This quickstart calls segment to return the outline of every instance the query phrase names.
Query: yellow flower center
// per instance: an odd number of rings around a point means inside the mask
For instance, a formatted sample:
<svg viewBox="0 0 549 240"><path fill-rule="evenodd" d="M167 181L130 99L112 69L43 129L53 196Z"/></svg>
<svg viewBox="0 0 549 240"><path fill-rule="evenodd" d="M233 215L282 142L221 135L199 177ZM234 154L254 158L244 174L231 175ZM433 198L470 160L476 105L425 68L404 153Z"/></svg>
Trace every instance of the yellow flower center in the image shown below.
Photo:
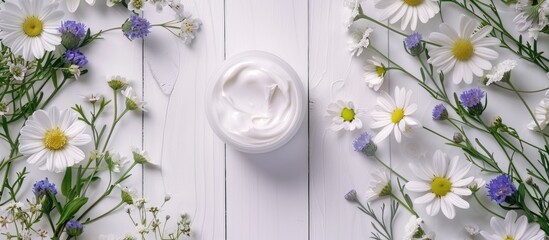
<svg viewBox="0 0 549 240"><path fill-rule="evenodd" d="M344 121L350 122L354 120L355 114L354 109L344 108L341 113L341 117L345 120Z"/></svg>
<svg viewBox="0 0 549 240"><path fill-rule="evenodd" d="M193 31L192 26L193 28L193 24L191 23L185 23L185 28L186 32L190 33L191 32Z"/></svg>
<svg viewBox="0 0 549 240"><path fill-rule="evenodd" d="M385 71L384 67L378 66L376 66L376 71L379 77L383 77L385 73Z"/></svg>
<svg viewBox="0 0 549 240"><path fill-rule="evenodd" d="M441 177L435 177L432 182L431 185L431 192L433 192L437 197L441 197L444 196L451 191L452 185L452 184L449 179Z"/></svg>
<svg viewBox="0 0 549 240"><path fill-rule="evenodd" d="M67 137L64 133L63 131L56 127L57 128L48 129L45 134L43 140L43 142L46 148L50 150L54 150L54 151L63 149L66 145L67 141Z"/></svg>
<svg viewBox="0 0 549 240"><path fill-rule="evenodd" d="M398 108L394 110L391 116L391 121L396 124L397 123L399 123L404 117L404 109L400 108Z"/></svg>
<svg viewBox="0 0 549 240"><path fill-rule="evenodd" d="M508 235L504 237L503 240L515 240L515 238L511 236Z"/></svg>
<svg viewBox="0 0 549 240"><path fill-rule="evenodd" d="M423 0L403 0L407 5L412 6L416 6L421 4L422 2L423 4Z"/></svg>
<svg viewBox="0 0 549 240"><path fill-rule="evenodd" d="M466 61L470 59L473 55L474 53L474 49L473 45L471 41L466 39L459 39L454 42L454 43L452 47L452 53L457 60L462 61Z"/></svg>
<svg viewBox="0 0 549 240"><path fill-rule="evenodd" d="M36 37L40 35L42 33L43 29L43 22L38 18L34 16L33 16L26 18L23 23L23 30L26 35L30 37Z"/></svg>

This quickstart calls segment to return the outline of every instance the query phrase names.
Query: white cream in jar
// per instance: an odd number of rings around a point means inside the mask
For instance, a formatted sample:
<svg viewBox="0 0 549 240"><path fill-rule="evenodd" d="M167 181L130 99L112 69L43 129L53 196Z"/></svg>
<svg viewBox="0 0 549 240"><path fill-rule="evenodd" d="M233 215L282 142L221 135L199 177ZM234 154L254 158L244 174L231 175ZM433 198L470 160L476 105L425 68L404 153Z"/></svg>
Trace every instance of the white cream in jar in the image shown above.
<svg viewBox="0 0 549 240"><path fill-rule="evenodd" d="M283 145L293 137L299 128L304 117L305 111L305 98L300 80L294 70L285 62L272 54L256 51L252 51L238 55L226 62L220 70L214 77L215 82L206 94L206 110L208 119L212 128L220 138L237 149L245 152L258 153L271 151Z"/></svg>

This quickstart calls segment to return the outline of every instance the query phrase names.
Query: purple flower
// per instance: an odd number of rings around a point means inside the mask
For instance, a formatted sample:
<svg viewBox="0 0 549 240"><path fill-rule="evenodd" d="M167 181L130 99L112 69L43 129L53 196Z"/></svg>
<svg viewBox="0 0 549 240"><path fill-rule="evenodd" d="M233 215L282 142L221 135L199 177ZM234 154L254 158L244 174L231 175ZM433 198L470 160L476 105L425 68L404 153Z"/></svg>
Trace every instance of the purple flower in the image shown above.
<svg viewBox="0 0 549 240"><path fill-rule="evenodd" d="M404 39L405 46L407 50L407 52L413 56L418 56L424 51L424 47L422 44L422 38L421 34L415 32L410 35Z"/></svg>
<svg viewBox="0 0 549 240"><path fill-rule="evenodd" d="M65 228L69 236L74 237L81 235L83 231L83 226L80 222L75 219L71 219L65 224Z"/></svg>
<svg viewBox="0 0 549 240"><path fill-rule="evenodd" d="M76 49L72 50L70 49L65 52L65 63L67 63L70 65L77 65L81 68L85 66L88 62L87 58L86 57L80 50Z"/></svg>
<svg viewBox="0 0 549 240"><path fill-rule="evenodd" d="M408 48L410 50L415 47L419 46L421 43L422 37L420 33L416 32L413 33L404 39L405 45L406 43L406 48Z"/></svg>
<svg viewBox="0 0 549 240"><path fill-rule="evenodd" d="M484 109L482 104L482 100L485 96L485 92L478 88L474 88L476 89L471 89L467 90L460 95L460 101L463 106L467 108L472 115L481 115Z"/></svg>
<svg viewBox="0 0 549 240"><path fill-rule="evenodd" d="M358 137L353 141L353 146L355 151L364 153L368 156L374 156L377 149L377 147L375 144L372 140L372 136L368 134L370 133L365 132Z"/></svg>
<svg viewBox="0 0 549 240"><path fill-rule="evenodd" d="M70 20L68 21L62 22L61 27L58 28L58 30L61 35L62 40L61 42L64 47L68 49L73 49L77 48L82 40L86 35L87 29L85 25L81 23L74 21Z"/></svg>
<svg viewBox="0 0 549 240"><path fill-rule="evenodd" d="M49 182L48 178L44 178L46 179L38 181L33 185L33 189L32 190L35 195L37 199L41 199L44 195L45 196L47 192L49 192L56 196L57 192L57 191L55 187L55 184Z"/></svg>
<svg viewBox="0 0 549 240"><path fill-rule="evenodd" d="M146 19L137 15L133 15L128 19L126 21L122 26L122 30L125 36L132 40L145 37L150 33L150 29L151 27L149 21Z"/></svg>
<svg viewBox="0 0 549 240"><path fill-rule="evenodd" d="M507 198L508 197L512 196L517 190L511 179L508 175L503 174L491 180L486 186L488 190L488 196L499 204L503 203Z"/></svg>
<svg viewBox="0 0 549 240"><path fill-rule="evenodd" d="M356 202L358 201L357 194L356 190L352 189L354 190L351 190L346 194L344 196L345 199L350 202Z"/></svg>
<svg viewBox="0 0 549 240"><path fill-rule="evenodd" d="M433 110L432 115L433 120L444 120L448 118L448 112L444 105L443 104L439 104L435 106Z"/></svg>

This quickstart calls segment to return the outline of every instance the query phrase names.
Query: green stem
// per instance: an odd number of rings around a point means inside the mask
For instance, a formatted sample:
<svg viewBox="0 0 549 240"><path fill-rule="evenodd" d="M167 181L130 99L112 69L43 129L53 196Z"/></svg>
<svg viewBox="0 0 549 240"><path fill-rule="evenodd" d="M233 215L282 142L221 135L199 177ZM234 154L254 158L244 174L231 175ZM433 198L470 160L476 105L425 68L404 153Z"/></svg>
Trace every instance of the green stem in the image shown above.
<svg viewBox="0 0 549 240"><path fill-rule="evenodd" d="M484 205L480 200L476 194L476 191L475 193L474 191L473 196L477 202L478 202L480 206L493 215L499 218L504 219L504 217L499 214L496 213L491 210Z"/></svg>
<svg viewBox="0 0 549 240"><path fill-rule="evenodd" d="M402 176L397 172L392 169L391 167L386 164L380 159L379 158L377 155L372 156L381 164L386 168L392 173L396 175L398 177L406 182L408 182L408 180Z"/></svg>
<svg viewBox="0 0 549 240"><path fill-rule="evenodd" d="M410 206L400 199L395 195L391 192L389 195L391 198L395 200L407 210L412 214L416 216L416 217L420 217L419 216Z"/></svg>

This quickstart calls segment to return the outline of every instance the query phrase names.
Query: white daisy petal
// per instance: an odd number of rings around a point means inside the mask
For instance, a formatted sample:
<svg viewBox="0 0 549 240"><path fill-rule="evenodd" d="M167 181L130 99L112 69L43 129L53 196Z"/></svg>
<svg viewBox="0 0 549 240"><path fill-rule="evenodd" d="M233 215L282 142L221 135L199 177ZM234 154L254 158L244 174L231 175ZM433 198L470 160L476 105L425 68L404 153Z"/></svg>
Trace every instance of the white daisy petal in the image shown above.
<svg viewBox="0 0 549 240"><path fill-rule="evenodd" d="M362 121L358 117L363 114L361 110L354 107L354 103L350 101L346 102L339 100L328 105L326 112L327 112L327 117L331 118L331 124L329 128L334 131L339 131L343 129L349 131L353 131L357 129L361 129L363 126Z"/></svg>
<svg viewBox="0 0 549 240"><path fill-rule="evenodd" d="M394 92L394 99L387 93L383 91L377 99L376 111L374 111L371 115L374 121L374 123L370 126L374 129L382 129L374 139L374 143L378 143L386 138L392 131L396 141L400 143L402 139L402 135L404 135L411 131L411 127L415 127L420 124L414 119L409 116L417 110L417 105L410 102L412 91L396 86Z"/></svg>
<svg viewBox="0 0 549 240"><path fill-rule="evenodd" d="M487 239L491 240L494 239L505 239L528 240L541 240L545 239L545 233L542 231L537 223L531 223L529 224L526 217L522 216L517 219L517 213L514 210L508 211L504 220L499 219L493 216L490 221L490 225L492 229L492 233L485 231L481 231L481 235Z"/></svg>
<svg viewBox="0 0 549 240"><path fill-rule="evenodd" d="M416 3L411 3L404 1L399 0L395 1L391 0L381 0L375 2L375 7L380 10L381 14L380 19L382 21L389 20L389 24L394 24L399 21L401 21L400 26L403 31L410 25L411 30L415 30L417 26L418 20L423 23L427 23L429 19L433 18L440 10L437 4L438 0L430 0L420 1Z"/></svg>

